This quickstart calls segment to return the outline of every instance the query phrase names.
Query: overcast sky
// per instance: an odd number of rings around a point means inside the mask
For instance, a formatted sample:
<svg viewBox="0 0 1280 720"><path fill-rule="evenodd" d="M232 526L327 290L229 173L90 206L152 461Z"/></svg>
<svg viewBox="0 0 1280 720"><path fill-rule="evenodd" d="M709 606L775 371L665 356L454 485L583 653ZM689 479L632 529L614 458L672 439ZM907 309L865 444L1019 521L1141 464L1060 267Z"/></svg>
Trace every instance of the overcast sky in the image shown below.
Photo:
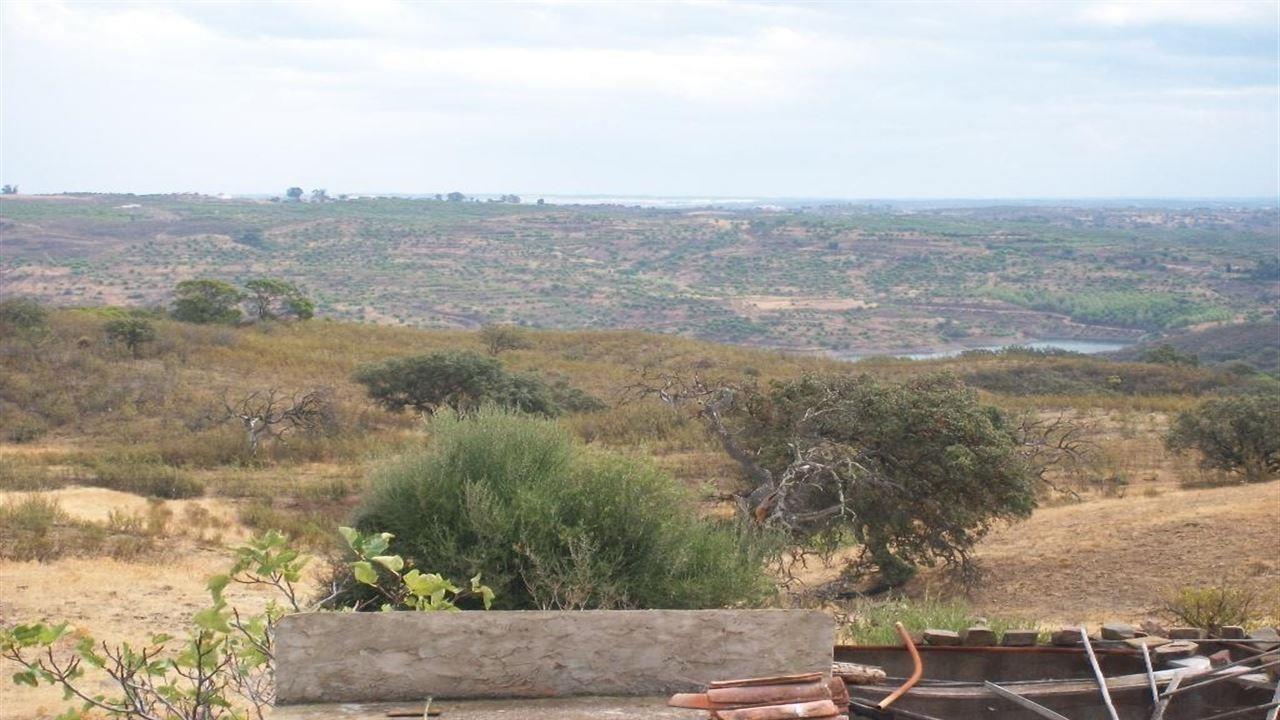
<svg viewBox="0 0 1280 720"><path fill-rule="evenodd" d="M6 1L0 4L0 179L27 192L92 191L278 193L291 184L337 192L436 192L877 198L1106 197L1258 197L1278 194L1280 2L758 4L754 3L431 4L377 0L325 3L90 3Z"/></svg>

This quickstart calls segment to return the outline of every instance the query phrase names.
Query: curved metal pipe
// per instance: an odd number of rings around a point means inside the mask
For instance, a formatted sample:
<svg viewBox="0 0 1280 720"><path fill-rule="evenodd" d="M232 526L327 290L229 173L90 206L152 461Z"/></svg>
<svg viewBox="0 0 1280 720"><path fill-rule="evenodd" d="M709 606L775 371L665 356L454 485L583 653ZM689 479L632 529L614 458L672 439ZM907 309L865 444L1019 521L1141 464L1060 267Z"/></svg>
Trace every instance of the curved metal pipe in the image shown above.
<svg viewBox="0 0 1280 720"><path fill-rule="evenodd" d="M917 684L923 675L923 665L921 657L908 632L901 622L895 622L895 628L905 645L912 659L914 668L912 673L905 683L880 702L877 707L882 710L886 709Z"/></svg>

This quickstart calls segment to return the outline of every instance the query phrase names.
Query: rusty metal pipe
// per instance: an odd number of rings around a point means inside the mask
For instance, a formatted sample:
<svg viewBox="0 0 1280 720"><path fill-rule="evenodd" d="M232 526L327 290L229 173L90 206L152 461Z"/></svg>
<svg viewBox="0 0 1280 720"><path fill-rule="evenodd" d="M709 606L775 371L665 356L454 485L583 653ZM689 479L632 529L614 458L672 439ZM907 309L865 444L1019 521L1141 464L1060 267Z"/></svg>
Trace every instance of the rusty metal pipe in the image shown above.
<svg viewBox="0 0 1280 720"><path fill-rule="evenodd" d="M876 706L882 710L886 709L917 684L923 675L923 665L921 657L908 632L901 622L895 622L895 628L905 645L912 659L914 668L912 673L905 683L884 699Z"/></svg>

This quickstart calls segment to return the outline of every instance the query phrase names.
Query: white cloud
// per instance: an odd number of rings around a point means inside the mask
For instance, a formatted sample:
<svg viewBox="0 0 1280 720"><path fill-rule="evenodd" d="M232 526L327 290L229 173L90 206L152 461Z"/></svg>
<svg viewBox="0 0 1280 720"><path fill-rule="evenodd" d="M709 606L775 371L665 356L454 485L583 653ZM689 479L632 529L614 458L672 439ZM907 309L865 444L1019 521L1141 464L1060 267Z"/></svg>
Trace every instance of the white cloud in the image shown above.
<svg viewBox="0 0 1280 720"><path fill-rule="evenodd" d="M1239 25L1250 26L1262 23L1275 24L1277 17L1277 4L1263 0L1138 0L1119 2L1114 1L1086 3L1079 8L1079 17L1086 22L1113 28L1148 25Z"/></svg>
<svg viewBox="0 0 1280 720"><path fill-rule="evenodd" d="M288 182L363 190L493 190L785 195L1100 194L1112 182L1118 194L1155 194L1138 186L1169 188L1212 182L1244 195L1275 191L1275 22L1255 23L1274 6L1257 4L875 3L839 4L656 3L430 4L378 0L370 2L218 4L5 2L0 7L4 180L31 188L264 190ZM1229 178L1169 169L1234 164Z"/></svg>

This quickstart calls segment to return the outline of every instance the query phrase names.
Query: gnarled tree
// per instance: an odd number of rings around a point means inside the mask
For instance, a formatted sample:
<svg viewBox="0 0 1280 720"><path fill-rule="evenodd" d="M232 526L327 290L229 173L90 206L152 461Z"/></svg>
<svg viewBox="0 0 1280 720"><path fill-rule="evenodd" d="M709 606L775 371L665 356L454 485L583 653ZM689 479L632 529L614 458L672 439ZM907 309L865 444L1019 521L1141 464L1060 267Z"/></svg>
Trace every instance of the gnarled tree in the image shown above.
<svg viewBox="0 0 1280 720"><path fill-rule="evenodd" d="M254 391L232 404L224 394L222 401L225 409L224 421L236 420L242 425L245 435L246 445L251 455L256 455L261 446L268 440L284 441L286 435L294 430L314 434L324 431L333 421L331 392L325 388L319 388L303 393L286 394L275 387L260 391Z"/></svg>
<svg viewBox="0 0 1280 720"><path fill-rule="evenodd" d="M884 587L899 585L912 577L916 567L940 562L971 571L970 550L997 520L1026 517L1035 505L1032 473L1012 430L997 410L978 404L975 394L952 375L938 375L890 385L868 376L808 376L772 385L767 391L748 385L709 381L692 374L648 373L637 390L693 412L741 467L752 486L739 496L742 511L763 525L784 529L801 545L826 550L854 544L863 550L852 568L860 573L877 570Z"/></svg>

